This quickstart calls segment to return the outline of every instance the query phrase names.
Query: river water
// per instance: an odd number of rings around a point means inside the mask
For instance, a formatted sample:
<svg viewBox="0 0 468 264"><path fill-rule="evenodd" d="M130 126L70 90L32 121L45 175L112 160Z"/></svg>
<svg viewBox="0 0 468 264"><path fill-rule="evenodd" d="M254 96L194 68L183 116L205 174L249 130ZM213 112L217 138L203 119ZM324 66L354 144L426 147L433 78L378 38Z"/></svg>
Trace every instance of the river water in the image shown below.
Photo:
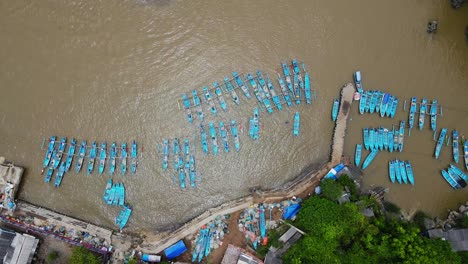
<svg viewBox="0 0 468 264"><path fill-rule="evenodd" d="M331 102L343 84L352 80L352 71L362 70L364 87L388 91L403 99L413 96L435 98L445 107L439 125L468 132L467 117L468 49L462 33L468 21L468 7L453 11L446 2L432 1L418 2L398 1L384 2L363 0L353 4L349 2L295 1L160 1L39 1L10 1L0 4L1 61L0 66L0 137L0 152L9 159L27 168L19 198L57 211L102 225L110 226L119 209L104 205L101 199L109 174L66 173L60 189L44 183L40 172L45 151L41 149L42 139L54 135L87 140L129 142L134 139L144 148L136 175L114 176L114 181L125 183L128 203L135 209L129 224L129 230L149 230L173 228L215 205L248 194L251 187L273 188L291 179L310 166L317 166L328 159L333 125L330 119ZM272 114L261 114L262 134L258 143L249 139L246 131L241 136L242 150L238 153L221 154L216 157L203 155L198 140L195 148L198 170L203 174L196 190L180 190L172 177L172 171L163 174L157 146L165 138L194 138L199 133L197 122L191 126L177 104L180 95L222 79L233 71L245 73L260 69L273 77L280 66L279 62L293 58L303 61L311 74L312 85L318 89L318 100L308 107L304 104ZM434 146L429 129L413 132L401 154L381 154L365 172L365 186L376 184L392 187L388 198L408 210L420 208L433 215L443 215L447 207L453 207L466 198L466 190L454 192L441 178L440 171L450 160L448 149L444 149L440 160L436 162L431 156ZM347 136L346 154L353 155L355 143L362 141L362 127L395 124L407 115L400 110L395 120L368 115L359 116L355 104ZM388 158L411 159L415 171L416 187L390 185L387 173ZM228 100L229 111L215 118L205 109L206 120L219 122L235 119L245 127L256 103L241 96L241 104L237 107ZM292 121L295 111L301 112L301 136L292 138ZM440 19L439 33L431 37L424 32L429 19Z"/></svg>

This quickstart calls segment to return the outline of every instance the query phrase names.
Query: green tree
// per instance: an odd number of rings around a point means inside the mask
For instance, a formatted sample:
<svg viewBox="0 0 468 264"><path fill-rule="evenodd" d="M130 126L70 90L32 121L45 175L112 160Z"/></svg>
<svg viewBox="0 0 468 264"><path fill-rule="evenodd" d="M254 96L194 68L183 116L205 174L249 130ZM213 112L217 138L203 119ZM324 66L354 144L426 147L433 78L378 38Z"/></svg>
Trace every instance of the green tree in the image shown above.
<svg viewBox="0 0 468 264"><path fill-rule="evenodd" d="M356 185L356 184L352 178L345 174L344 174L340 176L337 181L343 188L346 187L347 187L350 193L350 200L353 201L353 202L358 200L360 192Z"/></svg>
<svg viewBox="0 0 468 264"><path fill-rule="evenodd" d="M137 264L138 263L136 258L135 257L131 257L128 261L127 264Z"/></svg>
<svg viewBox="0 0 468 264"><path fill-rule="evenodd" d="M322 195L323 197L332 201L336 201L339 197L340 198L343 192L343 187L336 182L335 180L331 179L326 179L321 183Z"/></svg>
<svg viewBox="0 0 468 264"><path fill-rule="evenodd" d="M72 248L72 253L70 257L69 262L71 264L101 264L102 260L84 247L79 246Z"/></svg>
<svg viewBox="0 0 468 264"><path fill-rule="evenodd" d="M52 263L59 257L59 253L56 251L51 251L47 256L47 261L48 263Z"/></svg>

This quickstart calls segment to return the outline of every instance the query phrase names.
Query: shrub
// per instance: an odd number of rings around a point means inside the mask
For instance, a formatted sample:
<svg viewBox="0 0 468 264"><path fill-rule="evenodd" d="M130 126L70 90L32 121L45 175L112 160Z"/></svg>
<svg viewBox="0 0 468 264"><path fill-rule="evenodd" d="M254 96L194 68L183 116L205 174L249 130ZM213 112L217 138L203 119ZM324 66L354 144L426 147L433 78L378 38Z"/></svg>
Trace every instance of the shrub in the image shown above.
<svg viewBox="0 0 468 264"><path fill-rule="evenodd" d="M51 251L47 256L47 262L51 263L55 261L57 258L58 260L59 255L57 251Z"/></svg>

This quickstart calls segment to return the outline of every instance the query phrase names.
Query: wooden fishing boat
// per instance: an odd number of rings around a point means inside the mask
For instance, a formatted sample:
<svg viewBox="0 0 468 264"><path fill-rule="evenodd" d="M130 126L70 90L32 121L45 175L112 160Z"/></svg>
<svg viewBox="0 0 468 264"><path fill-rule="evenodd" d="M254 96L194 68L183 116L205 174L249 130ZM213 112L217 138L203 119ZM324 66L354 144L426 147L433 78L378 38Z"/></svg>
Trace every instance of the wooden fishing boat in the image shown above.
<svg viewBox="0 0 468 264"><path fill-rule="evenodd" d="M207 134L203 125L201 124L200 123L200 127L201 139L202 149L205 154L208 154L208 147L207 138Z"/></svg>
<svg viewBox="0 0 468 264"><path fill-rule="evenodd" d="M162 170L165 171L166 171L168 167L169 149L169 141L168 139L164 139L163 146L163 153Z"/></svg>
<svg viewBox="0 0 468 264"><path fill-rule="evenodd" d="M132 146L130 156L131 160L130 165L130 170L132 174L134 174L136 173L137 165L137 158L138 152L137 144L135 140L132 141Z"/></svg>
<svg viewBox="0 0 468 264"><path fill-rule="evenodd" d="M184 147L183 145L184 155L187 156L188 156L190 152L190 146L189 139L187 138L185 139L184 140Z"/></svg>
<svg viewBox="0 0 468 264"><path fill-rule="evenodd" d="M87 144L86 140L83 140L81 143L78 155L78 161L77 159L76 169L75 169L78 174L80 172L84 161L84 157L86 156Z"/></svg>
<svg viewBox="0 0 468 264"><path fill-rule="evenodd" d="M120 206L124 206L125 202L125 188L123 183L120 183L119 190L119 196L118 205Z"/></svg>
<svg viewBox="0 0 468 264"><path fill-rule="evenodd" d="M369 128L369 144L370 150L374 150L375 148L375 132L373 128Z"/></svg>
<svg viewBox="0 0 468 264"><path fill-rule="evenodd" d="M388 137L389 133L388 129L384 128L383 131L383 140L382 138L383 144L383 148L384 150L388 150L389 148L389 144Z"/></svg>
<svg viewBox="0 0 468 264"><path fill-rule="evenodd" d="M409 182L414 186L414 176L412 167L409 161L405 161L406 173L407 177Z"/></svg>
<svg viewBox="0 0 468 264"><path fill-rule="evenodd" d="M403 161L399 161L399 165L400 173L402 179L405 184L409 183L408 182L408 176L407 178L405 163Z"/></svg>
<svg viewBox="0 0 468 264"><path fill-rule="evenodd" d="M399 168L400 168L399 162L398 160L394 160L394 161L393 165L394 164L396 180L397 180L399 184L402 184L403 183L402 178L401 172Z"/></svg>
<svg viewBox="0 0 468 264"><path fill-rule="evenodd" d="M112 178L110 178L107 182L105 190L103 196L103 200L107 202L107 201L109 198L111 189L113 185L112 180Z"/></svg>
<svg viewBox="0 0 468 264"><path fill-rule="evenodd" d="M73 159L73 158L75 154L75 150L77 142L75 138L72 138L68 151L65 166L65 171L68 172L71 166Z"/></svg>
<svg viewBox="0 0 468 264"><path fill-rule="evenodd" d="M293 132L293 136L299 136L300 130L299 132L300 128L300 116L299 112L296 112L294 117Z"/></svg>
<svg viewBox="0 0 468 264"><path fill-rule="evenodd" d="M307 104L311 104L311 91L310 78L308 72L306 71L304 63L302 63L302 66L305 73L304 78L305 94L306 102Z"/></svg>
<svg viewBox="0 0 468 264"><path fill-rule="evenodd" d="M366 112L370 113L370 109L371 101L373 97L374 91L367 91L365 92L367 96L366 95L367 99L366 97L366 103L364 108L364 112Z"/></svg>
<svg viewBox="0 0 468 264"><path fill-rule="evenodd" d="M189 123L191 123L193 122L193 118L192 113L190 107L190 102L186 94L182 94L182 98L183 104Z"/></svg>
<svg viewBox="0 0 468 264"><path fill-rule="evenodd" d="M252 139L256 139L254 137L254 130L255 130L254 126L254 122L253 118L250 118L249 121L249 135Z"/></svg>
<svg viewBox="0 0 468 264"><path fill-rule="evenodd" d="M109 195L107 201L106 200L107 205L111 205L113 204L113 200L114 200L116 196L115 197L116 189L116 184L113 184L110 190Z"/></svg>
<svg viewBox="0 0 468 264"><path fill-rule="evenodd" d="M463 144L464 146L464 157L465 167L467 171L468 169L468 142L466 139Z"/></svg>
<svg viewBox="0 0 468 264"><path fill-rule="evenodd" d="M332 110L332 119L335 123L336 121L338 116L339 106L339 101L338 99L334 99Z"/></svg>
<svg viewBox="0 0 468 264"><path fill-rule="evenodd" d="M122 143L121 146L121 174L124 175L125 175L127 168L127 158L128 154L127 149L127 145L126 143Z"/></svg>
<svg viewBox="0 0 468 264"><path fill-rule="evenodd" d="M214 116L218 115L217 114L217 111L214 103L210 92L206 86L203 87L203 92L206 100L210 107L210 109Z"/></svg>
<svg viewBox="0 0 468 264"><path fill-rule="evenodd" d="M174 162L174 167L176 171L178 171L179 163L179 159L180 149L179 140L178 138L174 138L173 142L173 146Z"/></svg>
<svg viewBox="0 0 468 264"><path fill-rule="evenodd" d="M451 187L456 190L460 188L462 188L461 187L456 180L452 178L446 170L441 170L442 175L444 179L448 182Z"/></svg>
<svg viewBox="0 0 468 264"><path fill-rule="evenodd" d="M293 84L294 90L294 94L296 101L295 100L297 106L298 105L300 104L301 92L299 85L299 79L297 74L294 74L293 78L294 82Z"/></svg>
<svg viewBox="0 0 468 264"><path fill-rule="evenodd" d="M201 101L198 95L196 90L193 90L192 93L193 101L195 108L196 106L196 111L199 117L200 121L204 122L204 115L202 110Z"/></svg>
<svg viewBox="0 0 468 264"><path fill-rule="evenodd" d="M259 112L258 108L254 108L253 121L253 137L255 140L259 138L260 125L259 122Z"/></svg>
<svg viewBox="0 0 468 264"><path fill-rule="evenodd" d="M217 97L221 107L224 112L228 111L227 110L227 105L223 96L223 94L219 85L217 82L214 82L213 85L215 89L215 93Z"/></svg>
<svg viewBox="0 0 468 264"><path fill-rule="evenodd" d="M409 128L412 129L414 125L415 114L417 110L417 101L416 97L412 97L411 100L409 114Z"/></svg>
<svg viewBox="0 0 468 264"><path fill-rule="evenodd" d="M278 110L282 110L282 104L278 95L277 95L270 78L268 74L266 78L267 82L267 86L272 97L273 102L277 108Z"/></svg>
<svg viewBox="0 0 468 264"><path fill-rule="evenodd" d="M370 146L369 134L369 130L368 128L364 128L363 131L363 137L364 145L366 150L369 150Z"/></svg>
<svg viewBox="0 0 468 264"><path fill-rule="evenodd" d="M398 98L394 97L392 104L392 109L390 114L390 118L394 118L395 115L397 110L399 101Z"/></svg>
<svg viewBox="0 0 468 264"><path fill-rule="evenodd" d="M56 142L56 138L55 136L51 136L49 140L49 143L45 158L43 164L43 169L45 169L49 164L51 160L53 152L54 152L55 142Z"/></svg>
<svg viewBox="0 0 468 264"><path fill-rule="evenodd" d="M247 98L248 99L252 98L251 97L248 87L245 85L242 79L235 70L232 74L237 85L242 90L244 94Z"/></svg>
<svg viewBox="0 0 468 264"><path fill-rule="evenodd" d="M113 141L110 148L110 152L109 157L110 155L109 162L109 172L111 176L114 174L116 165L116 155L117 157L116 143L114 142Z"/></svg>
<svg viewBox="0 0 468 264"><path fill-rule="evenodd" d="M384 148L384 131L383 127L380 127L378 130L378 148L379 150L383 150Z"/></svg>
<svg viewBox="0 0 468 264"><path fill-rule="evenodd" d="M283 80L280 74L278 73L277 72L278 77L278 81L282 92L283 97L288 106L291 106L292 104L292 102L289 93Z"/></svg>
<svg viewBox="0 0 468 264"><path fill-rule="evenodd" d="M132 209L127 205L125 205L121 212L122 215L119 221L116 220L116 225L120 226L119 227L119 229L121 232L126 225L127 224L132 212Z"/></svg>
<svg viewBox="0 0 468 264"><path fill-rule="evenodd" d="M92 172L94 168L94 165L97 153L97 143L94 141L93 141L90 152L90 154L88 162L88 168L87 173L89 176Z"/></svg>
<svg viewBox="0 0 468 264"><path fill-rule="evenodd" d="M231 129L231 135L233 136L235 148L237 152L238 151L240 150L240 142L239 138L237 125L235 120L231 120L230 131Z"/></svg>
<svg viewBox="0 0 468 264"><path fill-rule="evenodd" d="M218 153L218 145L217 141L216 130L213 123L211 122L210 121L209 126L210 134L213 151L213 155L214 153L215 157Z"/></svg>
<svg viewBox="0 0 468 264"><path fill-rule="evenodd" d="M196 186L196 173L195 164L195 160L193 155L190 155L190 159L189 166L190 164L189 171L189 175L191 188L195 188Z"/></svg>
<svg viewBox="0 0 468 264"><path fill-rule="evenodd" d="M66 137L62 137L62 138L57 151L54 151L55 155L53 155L53 159L51 165L55 171L56 168L57 169L61 161L63 154L65 150L66 144Z"/></svg>
<svg viewBox="0 0 468 264"><path fill-rule="evenodd" d="M263 103L263 102L262 98L258 89L258 86L255 80L251 74L249 73L248 72L246 79L247 77L247 80L250 84L251 85L255 96L259 102L259 103Z"/></svg>
<svg viewBox="0 0 468 264"><path fill-rule="evenodd" d="M185 171L182 164L182 167L179 162L179 181L180 187L181 189L185 189L186 187L186 182L185 184L186 178L186 176ZM182 160L182 159L179 155L179 160ZM183 165L183 160L182 162Z"/></svg>
<svg viewBox="0 0 468 264"><path fill-rule="evenodd" d="M399 152L402 152L404 143L405 126L405 121L401 121L400 123L399 138L399 147L398 145Z"/></svg>
<svg viewBox="0 0 468 264"><path fill-rule="evenodd" d="M456 164L457 163L459 162L459 145L458 136L458 132L457 130L453 130L452 137L452 142L453 158Z"/></svg>
<svg viewBox="0 0 468 264"><path fill-rule="evenodd" d="M66 171L66 162L62 161L60 165L59 170L57 172L55 181L54 185L55 187L59 187L62 181L64 175Z"/></svg>
<svg viewBox="0 0 468 264"><path fill-rule="evenodd" d="M375 111L376 113L380 113L380 109L381 103L383 96L383 92L379 91L377 91L378 95L376 104Z"/></svg>
<svg viewBox="0 0 468 264"><path fill-rule="evenodd" d="M394 150L394 128L393 130L388 132L388 139L387 137L388 145L388 150L391 152L395 151Z"/></svg>
<svg viewBox="0 0 468 264"><path fill-rule="evenodd" d="M229 142L227 133L226 129L224 125L224 122L221 121L219 124L219 130L225 152L228 153L229 151Z"/></svg>
<svg viewBox="0 0 468 264"><path fill-rule="evenodd" d="M393 126L394 134L394 151L397 151L399 147L399 132L398 128L396 131Z"/></svg>
<svg viewBox="0 0 468 264"><path fill-rule="evenodd" d="M99 166L98 170L99 174L102 174L104 172L105 164L107 153L106 154L107 147L106 142L103 142L101 145L99 159Z"/></svg>
<svg viewBox="0 0 468 264"><path fill-rule="evenodd" d="M468 175L467 175L458 167L452 164L450 164L450 169L452 169L455 173L457 175L463 179L464 181L468 181Z"/></svg>
<svg viewBox="0 0 468 264"><path fill-rule="evenodd" d="M361 159L362 148L362 144L356 144L355 155L355 163L356 167L359 167Z"/></svg>
<svg viewBox="0 0 468 264"><path fill-rule="evenodd" d="M273 107L272 109L271 104L268 98L269 94L270 93L266 94L262 88L262 85L260 85L260 90L259 88L258 93L261 99L261 103L262 101L268 113L272 113L273 111ZM262 81L263 82L264 82L263 78ZM263 86L266 87L266 86L267 85ZM260 79L259 82L260 84ZM268 89L267 87L266 89Z"/></svg>
<svg viewBox="0 0 468 264"><path fill-rule="evenodd" d="M434 131L436 131L437 121L437 106L438 102L435 98L432 102L430 110L430 114L431 120L430 119L431 125L431 129Z"/></svg>
<svg viewBox="0 0 468 264"><path fill-rule="evenodd" d="M364 114L365 110L365 108L367 101L367 92L365 92L361 94L361 98L359 104L359 110L360 114Z"/></svg>
<svg viewBox="0 0 468 264"><path fill-rule="evenodd" d="M388 104L390 96L390 94L386 93L382 96L382 98L380 104L380 116L383 117L385 116L387 108L389 107Z"/></svg>
<svg viewBox="0 0 468 264"><path fill-rule="evenodd" d="M394 162L395 161L391 160L389 162L389 177L392 183L395 183L395 171Z"/></svg>
<svg viewBox="0 0 468 264"><path fill-rule="evenodd" d="M375 112L378 100L378 98L380 93L377 91L373 91L372 95L370 99L370 102L369 111L371 114Z"/></svg>
<svg viewBox="0 0 468 264"><path fill-rule="evenodd" d="M377 150L372 150L368 155L364 161L362 167L363 170L367 168L371 163L374 159L379 151Z"/></svg>
<svg viewBox="0 0 468 264"><path fill-rule="evenodd" d="M419 128L421 131L424 125L424 121L426 112L427 104L427 99L423 98L420 107L419 124Z"/></svg>
<svg viewBox="0 0 468 264"><path fill-rule="evenodd" d="M465 175L465 179L460 176L454 169L453 167L448 167L447 170L450 176L457 181L458 184L463 188L465 188L467 184L467 180L468 180Z"/></svg>
<svg viewBox="0 0 468 264"><path fill-rule="evenodd" d="M267 87L265 79L264 79L262 74L260 70L257 70L256 74L259 85L263 92L266 97L266 98L270 99L271 97L268 87Z"/></svg>
<svg viewBox="0 0 468 264"><path fill-rule="evenodd" d="M440 132L438 140L436 145L435 152L435 158L438 159L440 154L441 149L445 139L447 131L447 128L442 128L441 132Z"/></svg>
<svg viewBox="0 0 468 264"><path fill-rule="evenodd" d="M363 93L363 90L361 82L361 73L360 71L356 71L353 75L357 91L361 94Z"/></svg>
<svg viewBox="0 0 468 264"><path fill-rule="evenodd" d="M285 75L285 80L288 88L292 96L295 97L293 86L292 84L290 71L289 66L285 63L281 63L283 71L284 77Z"/></svg>
<svg viewBox="0 0 468 264"><path fill-rule="evenodd" d="M236 105L239 105L240 101L239 98L236 93L234 87L230 81L226 76L224 79L224 81L225 85L229 93L230 93L233 100Z"/></svg>

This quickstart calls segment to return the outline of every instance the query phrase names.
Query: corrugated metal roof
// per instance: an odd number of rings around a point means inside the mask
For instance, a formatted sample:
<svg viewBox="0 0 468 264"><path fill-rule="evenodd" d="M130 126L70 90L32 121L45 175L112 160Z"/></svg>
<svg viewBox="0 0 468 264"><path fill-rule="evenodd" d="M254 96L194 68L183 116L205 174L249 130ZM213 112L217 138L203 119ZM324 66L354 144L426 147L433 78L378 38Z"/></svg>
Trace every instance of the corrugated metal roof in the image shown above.
<svg viewBox="0 0 468 264"><path fill-rule="evenodd" d="M456 251L467 251L468 249L468 229L456 229L445 231L441 229L433 229L428 231L429 237L434 238L441 238L447 240L451 245L453 250Z"/></svg>

